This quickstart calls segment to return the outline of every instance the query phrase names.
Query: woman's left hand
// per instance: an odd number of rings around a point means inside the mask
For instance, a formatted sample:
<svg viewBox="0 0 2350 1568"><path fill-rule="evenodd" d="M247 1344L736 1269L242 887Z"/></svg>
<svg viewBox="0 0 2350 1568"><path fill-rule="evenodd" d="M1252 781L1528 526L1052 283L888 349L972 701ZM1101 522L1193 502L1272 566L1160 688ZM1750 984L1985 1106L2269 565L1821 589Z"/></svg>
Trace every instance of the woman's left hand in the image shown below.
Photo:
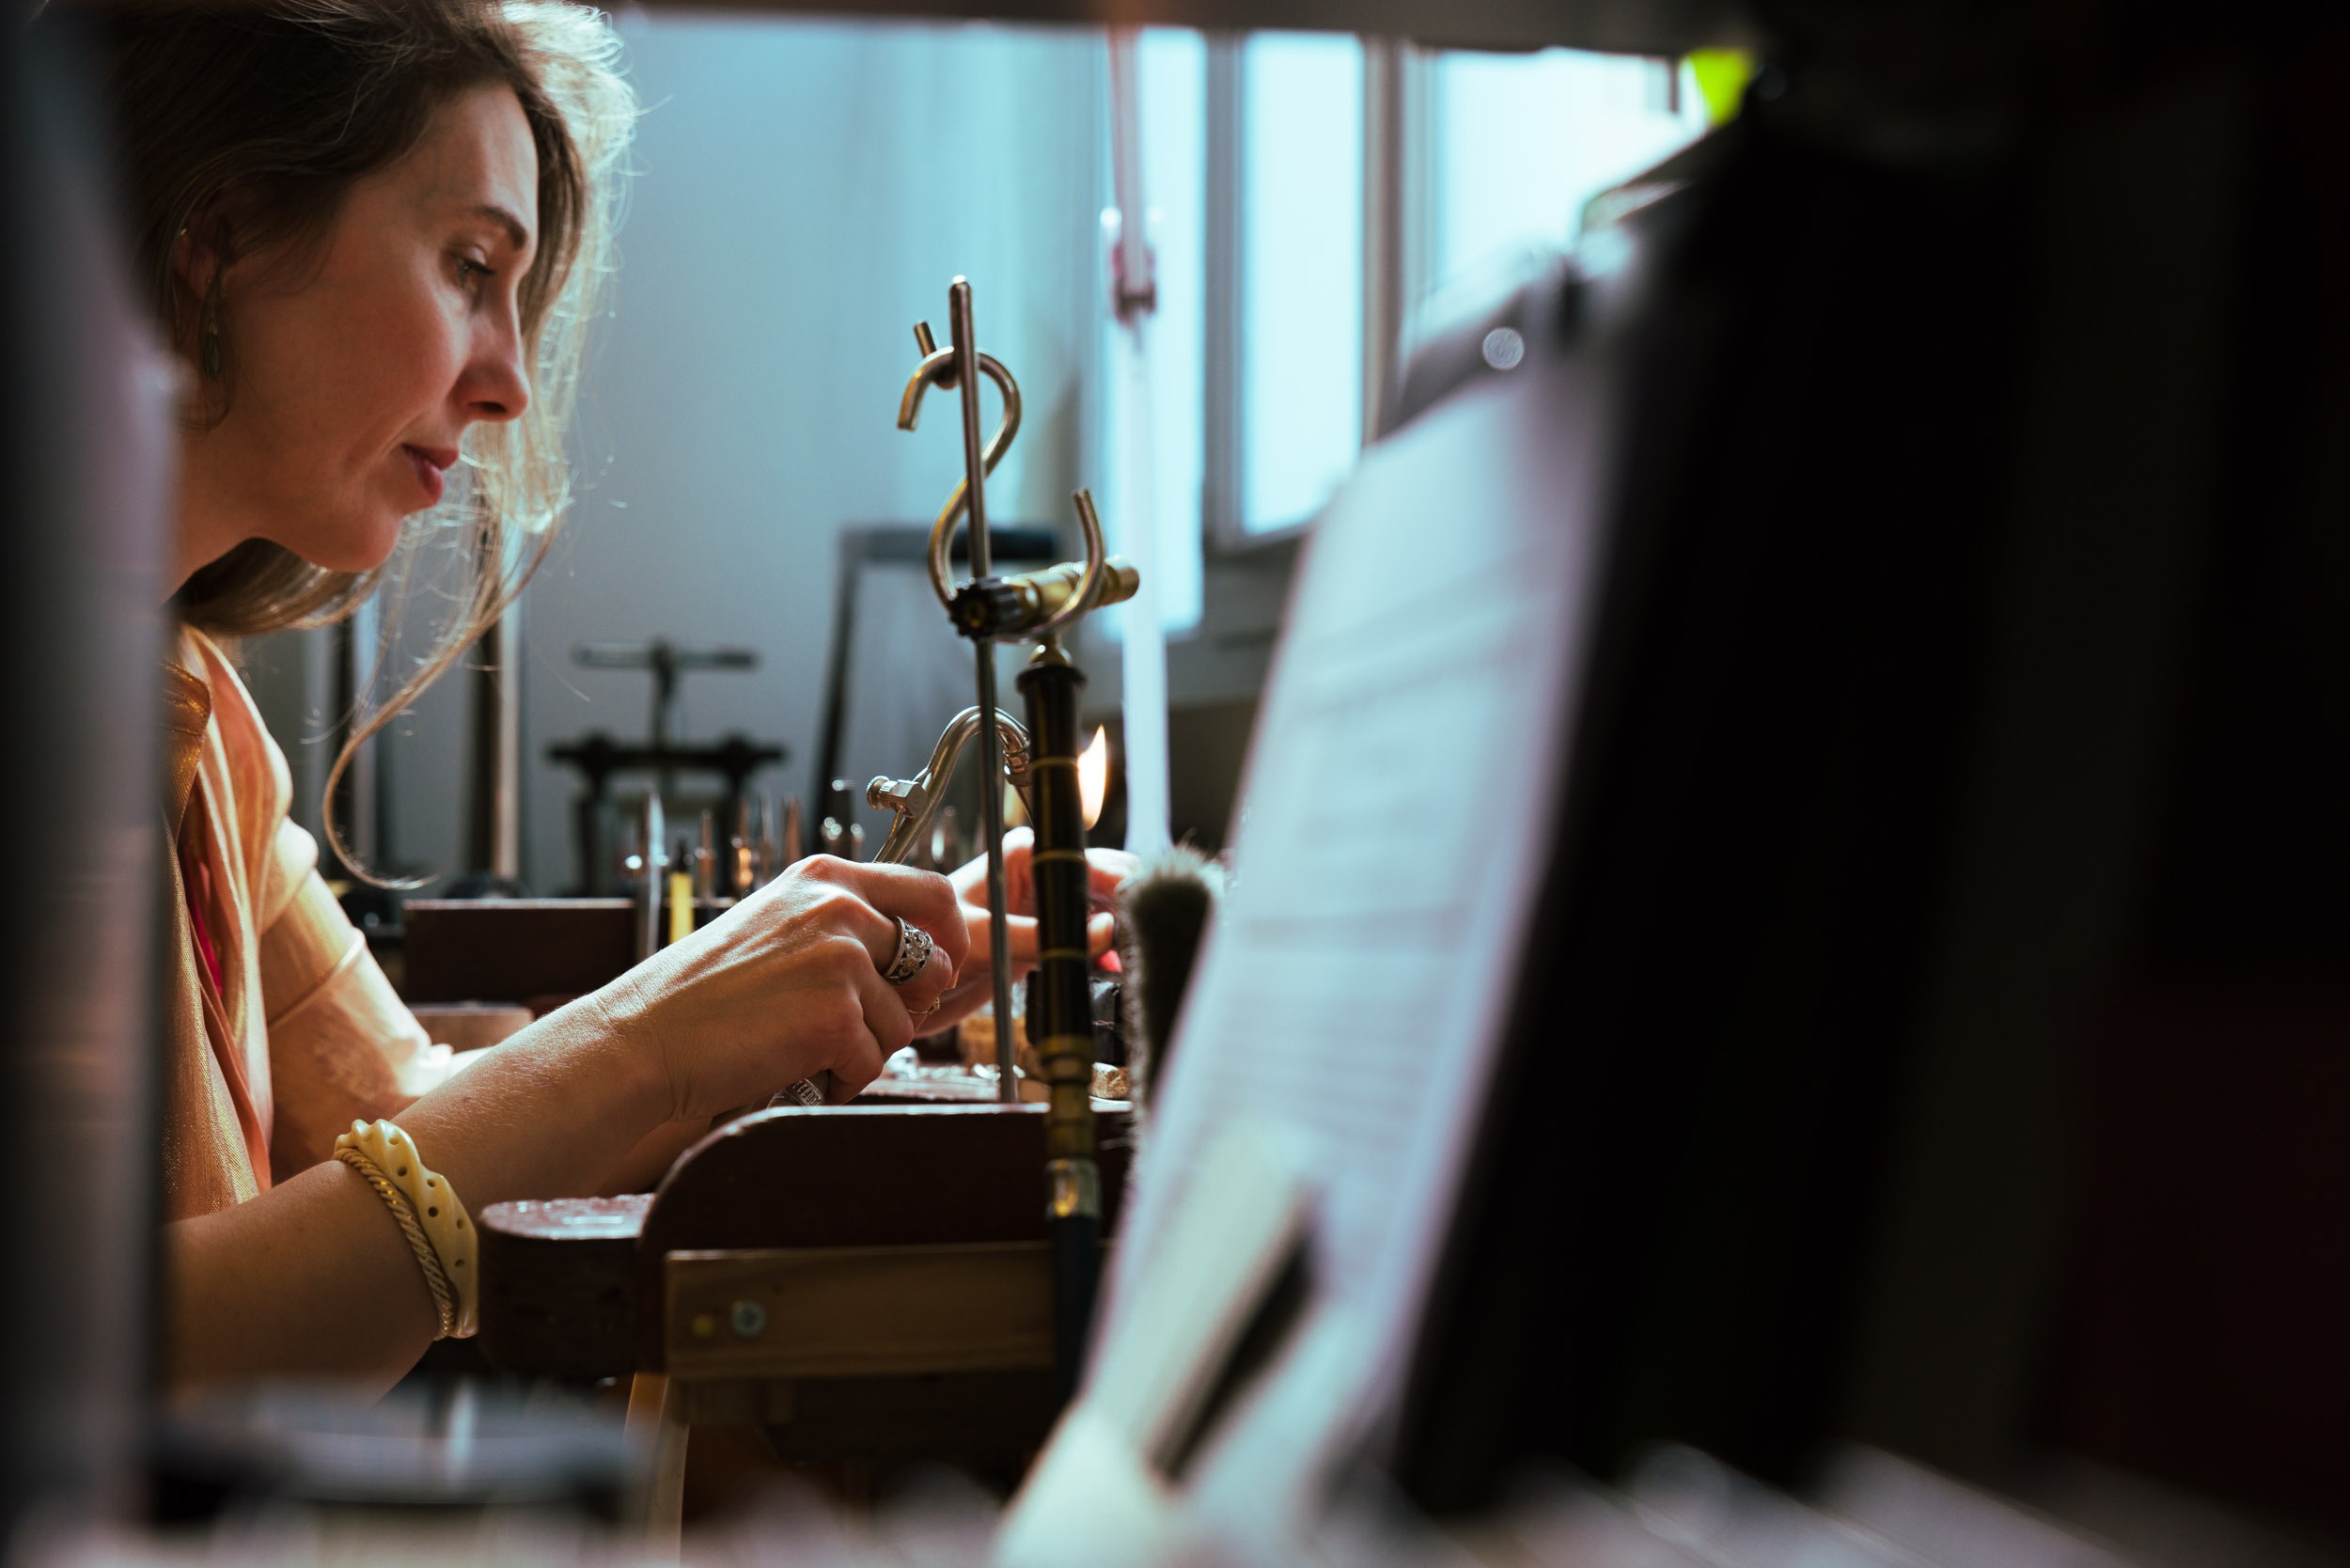
<svg viewBox="0 0 2350 1568"><path fill-rule="evenodd" d="M986 858L982 855L949 874L963 906L971 942L968 954L957 971L958 982L940 996L938 1011L923 1023L921 1033L931 1033L949 1027L991 1002L992 987ZM1036 965L1039 942L1030 859L1033 839L1031 830L1023 826L1007 833L1004 839L1007 905L1007 934L1015 983ZM1136 857L1122 850L1092 849L1088 851L1089 889L1098 903L1109 901L1139 867ZM1088 949L1097 956L1110 946L1115 927L1114 915L1103 910L1089 917Z"/></svg>

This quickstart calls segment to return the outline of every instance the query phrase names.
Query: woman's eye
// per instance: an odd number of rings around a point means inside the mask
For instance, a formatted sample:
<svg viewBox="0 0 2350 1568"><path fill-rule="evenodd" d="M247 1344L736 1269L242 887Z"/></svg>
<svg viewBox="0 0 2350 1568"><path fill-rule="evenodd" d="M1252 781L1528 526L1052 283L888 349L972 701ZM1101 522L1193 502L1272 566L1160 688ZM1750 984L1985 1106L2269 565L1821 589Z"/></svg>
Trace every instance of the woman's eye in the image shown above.
<svg viewBox="0 0 2350 1568"><path fill-rule="evenodd" d="M468 288L475 288L494 275L492 270L482 262L471 257L461 255L454 259L459 282Z"/></svg>

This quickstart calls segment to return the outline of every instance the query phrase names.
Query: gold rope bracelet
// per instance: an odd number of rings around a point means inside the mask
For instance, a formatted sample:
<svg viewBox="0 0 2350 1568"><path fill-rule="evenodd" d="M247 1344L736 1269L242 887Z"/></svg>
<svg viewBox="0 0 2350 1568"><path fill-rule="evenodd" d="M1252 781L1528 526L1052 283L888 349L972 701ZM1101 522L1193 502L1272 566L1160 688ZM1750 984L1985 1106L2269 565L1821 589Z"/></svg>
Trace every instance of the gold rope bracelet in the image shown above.
<svg viewBox="0 0 2350 1568"><path fill-rule="evenodd" d="M336 1149L336 1157L358 1173L377 1194L393 1216L418 1264L432 1297L439 1321L438 1340L452 1337L457 1327L457 1310L449 1282L439 1259L401 1192L365 1152L347 1145Z"/></svg>

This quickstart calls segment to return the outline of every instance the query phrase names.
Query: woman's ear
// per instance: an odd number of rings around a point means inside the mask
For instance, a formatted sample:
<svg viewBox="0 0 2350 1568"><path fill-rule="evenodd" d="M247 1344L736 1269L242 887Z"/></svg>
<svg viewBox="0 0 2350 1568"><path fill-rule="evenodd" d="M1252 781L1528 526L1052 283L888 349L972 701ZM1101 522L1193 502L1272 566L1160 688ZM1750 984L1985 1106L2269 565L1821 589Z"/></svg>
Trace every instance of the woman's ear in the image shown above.
<svg viewBox="0 0 2350 1568"><path fill-rule="evenodd" d="M196 212L174 237L171 257L174 299L172 348L193 359L206 381L220 381L226 368L221 321L221 294L228 261L226 226L215 210L208 208Z"/></svg>

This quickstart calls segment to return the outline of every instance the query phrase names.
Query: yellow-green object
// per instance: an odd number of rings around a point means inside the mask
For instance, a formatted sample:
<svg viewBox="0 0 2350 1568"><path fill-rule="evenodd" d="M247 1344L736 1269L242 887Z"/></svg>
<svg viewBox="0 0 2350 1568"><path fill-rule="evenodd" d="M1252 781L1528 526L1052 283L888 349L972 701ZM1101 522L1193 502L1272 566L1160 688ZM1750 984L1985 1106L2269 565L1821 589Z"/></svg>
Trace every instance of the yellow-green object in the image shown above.
<svg viewBox="0 0 2350 1568"><path fill-rule="evenodd" d="M1735 49L1711 49L1693 52L1686 58L1705 103L1710 126L1719 126L1736 115L1747 87L1758 71L1758 62L1749 51Z"/></svg>

